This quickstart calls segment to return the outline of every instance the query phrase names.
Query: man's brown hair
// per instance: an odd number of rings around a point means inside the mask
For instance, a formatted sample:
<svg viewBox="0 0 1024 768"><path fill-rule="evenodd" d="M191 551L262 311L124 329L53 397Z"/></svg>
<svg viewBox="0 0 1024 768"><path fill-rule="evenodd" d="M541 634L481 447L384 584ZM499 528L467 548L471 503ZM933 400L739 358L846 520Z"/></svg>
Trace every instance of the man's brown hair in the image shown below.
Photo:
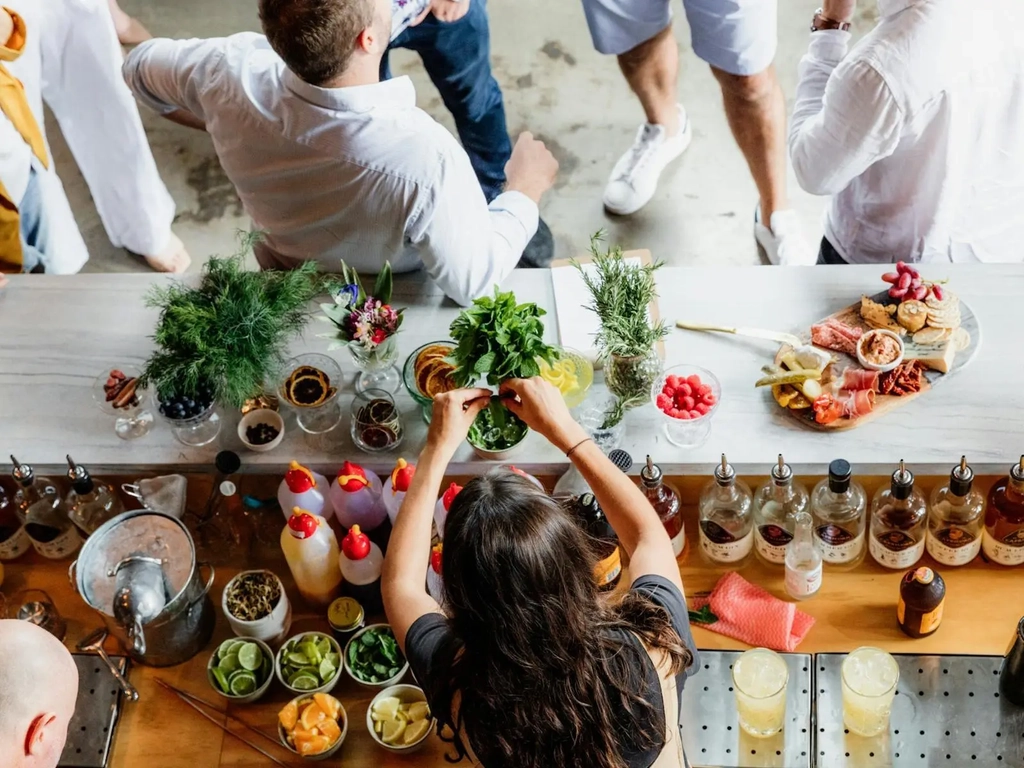
<svg viewBox="0 0 1024 768"><path fill-rule="evenodd" d="M295 74L308 83L319 86L341 74L349 64L358 35L373 23L374 7L372 0L259 0L259 14L264 32L272 48Z"/></svg>

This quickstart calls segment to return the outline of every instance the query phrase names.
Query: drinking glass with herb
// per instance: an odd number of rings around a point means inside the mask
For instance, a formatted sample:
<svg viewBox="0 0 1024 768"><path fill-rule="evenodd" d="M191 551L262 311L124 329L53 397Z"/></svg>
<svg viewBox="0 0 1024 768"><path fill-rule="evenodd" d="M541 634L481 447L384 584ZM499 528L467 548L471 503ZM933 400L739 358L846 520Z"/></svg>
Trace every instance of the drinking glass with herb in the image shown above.
<svg viewBox="0 0 1024 768"><path fill-rule="evenodd" d="M377 277L372 293L367 294L356 271L342 261L342 284L331 291L334 304L321 304L322 318L336 326L336 332L325 336L335 340L329 349L347 347L360 373L354 385L358 394L371 389L394 393L402 383L396 364L398 358L397 333L402 323L404 309L395 310L390 303L393 290L393 278L390 263L386 262Z"/></svg>
<svg viewBox="0 0 1024 768"><path fill-rule="evenodd" d="M593 300L587 308L596 313L601 323L595 341L604 369L606 386L617 399L606 415L603 427L609 428L619 424L625 412L648 402L651 387L662 371L662 362L656 345L667 335L669 329L662 320L655 321L650 317L649 305L658 297L654 273L663 266L660 261L649 264L630 263L624 258L621 247L617 246L601 251L602 231L592 236L590 250L592 261L587 266L574 261Z"/></svg>
<svg viewBox="0 0 1024 768"><path fill-rule="evenodd" d="M541 318L546 312L533 303L518 304L513 292L502 292L496 288L493 296L478 299L458 316L450 327L450 333L457 346L448 359L456 366L452 375L456 385L461 388L474 386L482 379L495 388L508 379L527 379L540 375L539 360L551 364L558 359L558 351L543 341L544 326ZM528 428L495 397L487 408L480 413L469 432L468 440L482 457L489 460L502 460L527 437Z"/></svg>

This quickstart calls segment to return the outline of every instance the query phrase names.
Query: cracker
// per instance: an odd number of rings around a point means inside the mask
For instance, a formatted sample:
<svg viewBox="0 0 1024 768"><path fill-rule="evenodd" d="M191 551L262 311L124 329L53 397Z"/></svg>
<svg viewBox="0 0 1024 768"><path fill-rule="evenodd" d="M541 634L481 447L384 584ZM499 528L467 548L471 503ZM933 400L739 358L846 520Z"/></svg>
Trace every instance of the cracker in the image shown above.
<svg viewBox="0 0 1024 768"><path fill-rule="evenodd" d="M964 328L960 327L953 332L952 337L953 342L958 352L964 351L970 347L972 341L970 333Z"/></svg>
<svg viewBox="0 0 1024 768"><path fill-rule="evenodd" d="M925 345L937 344L948 340L953 332L949 329L932 327L928 327L913 334L913 340L916 344Z"/></svg>

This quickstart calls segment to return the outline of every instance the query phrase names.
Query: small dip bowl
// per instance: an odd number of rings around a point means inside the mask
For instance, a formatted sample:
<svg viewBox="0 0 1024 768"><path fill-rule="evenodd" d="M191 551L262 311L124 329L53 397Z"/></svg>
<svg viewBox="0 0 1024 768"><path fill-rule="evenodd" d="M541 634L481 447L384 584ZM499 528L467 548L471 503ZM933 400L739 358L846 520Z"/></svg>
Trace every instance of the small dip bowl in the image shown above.
<svg viewBox="0 0 1024 768"><path fill-rule="evenodd" d="M893 370L903 361L905 349L904 341L897 333L884 329L875 329L867 332L859 339L857 346L857 357L860 365L869 370L884 372ZM899 351L896 357L887 362L880 362L868 357L868 351L872 341L879 337L892 339Z"/></svg>
<svg viewBox="0 0 1024 768"><path fill-rule="evenodd" d="M284 420L278 412L268 409L258 409L249 412L240 420L237 431L240 441L250 450L256 452L267 452L277 447L283 440L285 432ZM247 437L247 430L251 427L255 427L262 424L275 428L278 433L276 437L267 443L259 444L251 443Z"/></svg>

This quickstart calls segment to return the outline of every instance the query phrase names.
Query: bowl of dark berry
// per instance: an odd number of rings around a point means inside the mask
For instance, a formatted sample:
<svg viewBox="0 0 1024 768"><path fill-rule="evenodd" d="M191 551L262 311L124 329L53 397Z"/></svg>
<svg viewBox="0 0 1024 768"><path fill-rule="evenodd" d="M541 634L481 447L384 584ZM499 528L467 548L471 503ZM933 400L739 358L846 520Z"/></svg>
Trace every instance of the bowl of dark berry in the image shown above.
<svg viewBox="0 0 1024 768"><path fill-rule="evenodd" d="M285 430L284 421L278 412L268 409L259 409L248 412L240 421L238 427L238 435L242 443L250 450L257 452L267 452L279 446L283 439Z"/></svg>
<svg viewBox="0 0 1024 768"><path fill-rule="evenodd" d="M213 387L208 383L202 383L189 392L162 392L158 394L160 414L171 427L175 437L183 444L194 447L204 446L214 441L220 433L221 420L216 408Z"/></svg>

